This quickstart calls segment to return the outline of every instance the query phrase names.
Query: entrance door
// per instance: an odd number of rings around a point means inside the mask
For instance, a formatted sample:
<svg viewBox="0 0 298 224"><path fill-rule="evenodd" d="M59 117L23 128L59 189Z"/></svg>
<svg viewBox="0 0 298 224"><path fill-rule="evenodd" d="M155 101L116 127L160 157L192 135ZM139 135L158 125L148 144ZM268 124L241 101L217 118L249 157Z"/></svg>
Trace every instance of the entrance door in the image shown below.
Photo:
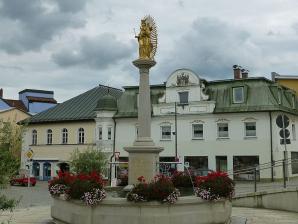
<svg viewBox="0 0 298 224"><path fill-rule="evenodd" d="M45 162L43 168L43 180L47 180L46 181L51 179L51 164L49 162Z"/></svg>
<svg viewBox="0 0 298 224"><path fill-rule="evenodd" d="M39 179L40 177L40 164L37 162L33 162L33 175L37 178Z"/></svg>
<svg viewBox="0 0 298 224"><path fill-rule="evenodd" d="M216 170L222 172L226 172L227 170L227 156L216 156Z"/></svg>

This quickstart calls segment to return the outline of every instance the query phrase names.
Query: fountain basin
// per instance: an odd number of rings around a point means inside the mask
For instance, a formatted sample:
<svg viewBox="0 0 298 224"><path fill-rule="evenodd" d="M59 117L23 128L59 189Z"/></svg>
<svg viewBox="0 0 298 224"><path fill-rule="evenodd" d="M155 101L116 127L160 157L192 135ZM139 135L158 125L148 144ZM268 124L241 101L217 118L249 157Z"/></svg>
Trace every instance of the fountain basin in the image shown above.
<svg viewBox="0 0 298 224"><path fill-rule="evenodd" d="M232 205L229 200L221 200L214 202L205 201L195 196L188 196L184 197L179 197L178 201L174 204L161 203L157 202L143 202L137 203L128 201L124 198L115 198L109 197L105 199L98 205L94 207L90 207L79 201L73 200L67 201L61 198L62 197L53 198L53 204L51 208L51 215L56 224L154 224L224 224L228 223L231 215Z"/></svg>

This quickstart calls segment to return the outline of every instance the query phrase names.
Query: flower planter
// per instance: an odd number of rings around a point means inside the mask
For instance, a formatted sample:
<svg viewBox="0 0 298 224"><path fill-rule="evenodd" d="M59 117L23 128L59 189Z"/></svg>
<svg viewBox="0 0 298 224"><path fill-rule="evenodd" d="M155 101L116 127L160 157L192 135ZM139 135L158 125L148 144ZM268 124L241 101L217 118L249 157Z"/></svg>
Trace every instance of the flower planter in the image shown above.
<svg viewBox="0 0 298 224"><path fill-rule="evenodd" d="M194 196L188 196L186 197L180 197L175 204L162 204L158 202L129 202L124 198L105 198L99 205L92 207L86 206L83 202L71 200L67 201L57 197L53 197L53 204L51 208L51 216L57 224L154 224L225 224L229 222L232 206L230 200L206 201Z"/></svg>

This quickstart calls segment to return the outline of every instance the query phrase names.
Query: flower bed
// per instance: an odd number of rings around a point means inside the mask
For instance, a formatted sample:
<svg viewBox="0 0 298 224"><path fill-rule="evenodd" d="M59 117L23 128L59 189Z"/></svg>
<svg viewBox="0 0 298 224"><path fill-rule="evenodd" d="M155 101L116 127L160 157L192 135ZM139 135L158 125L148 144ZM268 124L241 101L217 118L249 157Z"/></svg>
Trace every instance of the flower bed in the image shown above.
<svg viewBox="0 0 298 224"><path fill-rule="evenodd" d="M196 177L192 174L189 175L188 173L181 171L175 171L171 177L171 179L173 183L176 188L182 188L180 187L187 188L192 188L193 186L192 180L194 183L195 178Z"/></svg>
<svg viewBox="0 0 298 224"><path fill-rule="evenodd" d="M235 184L233 180L229 178L227 173L221 172L211 172L206 176L200 176L196 177L196 187L197 185L196 194L197 196L203 198L201 199L212 201L222 199L227 199L231 200L234 194L234 188Z"/></svg>
<svg viewBox="0 0 298 224"><path fill-rule="evenodd" d="M150 182L151 183L147 183L143 176L139 177L138 179L139 183L128 193L127 198L128 201L133 201L137 202L144 201L153 201L166 202L171 203L171 204L176 202L180 194L178 190L174 186L170 178L167 177L163 175L158 175L153 178L155 179Z"/></svg>
<svg viewBox="0 0 298 224"><path fill-rule="evenodd" d="M97 204L107 196L103 188L104 184L103 177L95 172L88 174L78 174L76 175L71 173L65 172L59 172L57 177L56 177L51 181L49 183L49 191L52 196L56 196L64 195L64 199L78 199L83 201L86 205L93 206Z"/></svg>

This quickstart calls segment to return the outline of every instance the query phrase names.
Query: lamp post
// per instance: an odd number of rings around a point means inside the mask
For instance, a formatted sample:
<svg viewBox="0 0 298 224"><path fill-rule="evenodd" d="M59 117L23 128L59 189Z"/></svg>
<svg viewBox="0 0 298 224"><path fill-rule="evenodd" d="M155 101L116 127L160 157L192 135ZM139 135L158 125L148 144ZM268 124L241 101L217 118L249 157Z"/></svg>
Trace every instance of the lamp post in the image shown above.
<svg viewBox="0 0 298 224"><path fill-rule="evenodd" d="M178 115L177 110L177 102L175 102L174 107L174 112L170 112L169 114L174 114L174 116L175 130L176 131L172 132L175 136L175 162L177 162L178 156L178 152L177 141L178 143L177 137L178 139L177 130L177 113Z"/></svg>

